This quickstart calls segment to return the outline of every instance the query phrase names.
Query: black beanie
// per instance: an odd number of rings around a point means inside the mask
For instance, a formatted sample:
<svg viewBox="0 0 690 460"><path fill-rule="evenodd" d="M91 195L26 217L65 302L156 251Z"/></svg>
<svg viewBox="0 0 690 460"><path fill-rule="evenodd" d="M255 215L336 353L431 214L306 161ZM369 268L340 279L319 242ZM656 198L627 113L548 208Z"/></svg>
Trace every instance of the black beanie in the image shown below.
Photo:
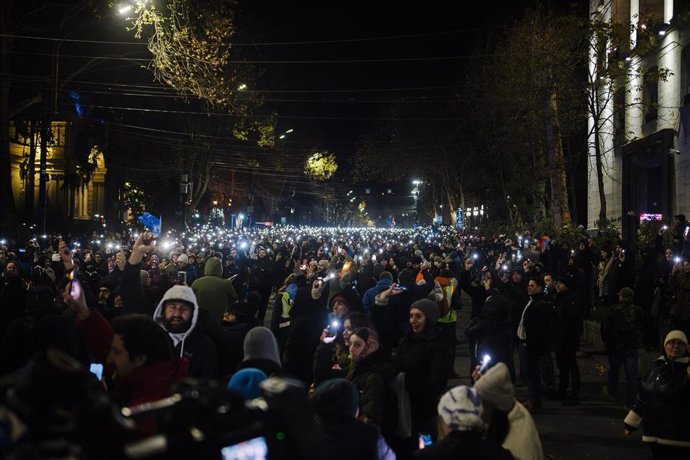
<svg viewBox="0 0 690 460"><path fill-rule="evenodd" d="M437 303L427 298L423 298L414 302L410 307L410 310L415 308L422 311L426 318L427 324L430 326L436 326L440 313Z"/></svg>

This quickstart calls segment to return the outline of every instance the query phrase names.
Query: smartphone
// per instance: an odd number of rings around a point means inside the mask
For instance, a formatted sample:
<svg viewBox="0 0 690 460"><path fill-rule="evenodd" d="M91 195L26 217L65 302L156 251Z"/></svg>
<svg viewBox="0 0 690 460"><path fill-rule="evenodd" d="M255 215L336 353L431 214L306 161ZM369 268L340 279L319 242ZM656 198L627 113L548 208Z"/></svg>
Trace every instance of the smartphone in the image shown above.
<svg viewBox="0 0 690 460"><path fill-rule="evenodd" d="M73 299L77 300L81 297L82 293L82 288L80 283L78 277L77 269L75 267L70 274L71 287L70 288L70 295Z"/></svg>
<svg viewBox="0 0 690 460"><path fill-rule="evenodd" d="M250 459L257 460L264 460L268 458L268 446L265 437L257 437L232 445L226 446L221 448L221 456L222 460L246 460Z"/></svg>
<svg viewBox="0 0 690 460"><path fill-rule="evenodd" d="M187 274L186 271L178 271L177 276L177 284L180 285L186 285L187 278Z"/></svg>
<svg viewBox="0 0 690 460"><path fill-rule="evenodd" d="M89 371L96 376L96 377L99 381L102 379L103 373L103 364L99 363L92 363L91 362Z"/></svg>
<svg viewBox="0 0 690 460"><path fill-rule="evenodd" d="M431 435L426 433L419 433L418 441L418 445L419 449L423 449L428 446L432 444L433 442Z"/></svg>

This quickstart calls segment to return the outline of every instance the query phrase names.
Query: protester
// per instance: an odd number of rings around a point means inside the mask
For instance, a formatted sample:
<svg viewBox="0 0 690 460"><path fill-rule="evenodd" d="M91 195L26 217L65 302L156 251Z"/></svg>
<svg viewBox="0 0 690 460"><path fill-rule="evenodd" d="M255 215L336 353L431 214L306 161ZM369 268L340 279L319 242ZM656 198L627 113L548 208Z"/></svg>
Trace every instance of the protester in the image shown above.
<svg viewBox="0 0 690 460"><path fill-rule="evenodd" d="M502 363L498 363L481 374L476 370L474 377L476 381L474 387L482 399L483 407L482 417L488 425L486 437L494 439L510 452L516 460L543 460L543 453L540 438L533 420L528 410L515 399L515 393L507 366Z"/></svg>
<svg viewBox="0 0 690 460"><path fill-rule="evenodd" d="M625 426L624 432L627 437L642 424L644 434L641 440L649 445L654 460L676 460L687 459L690 454L690 430L686 422L687 410L690 405L690 369L688 365L688 341L686 335L681 330L674 330L668 333L664 341L664 353L654 362L654 367L647 372L643 378L634 404L624 420Z"/></svg>
<svg viewBox="0 0 690 460"><path fill-rule="evenodd" d="M457 386L445 393L439 401L437 411L442 423L442 429L446 436L440 441L415 452L415 459L438 459L509 460L513 458L508 450L501 447L499 443L490 438L484 438L485 424L482 418L482 400L478 393L472 388L465 386Z"/></svg>

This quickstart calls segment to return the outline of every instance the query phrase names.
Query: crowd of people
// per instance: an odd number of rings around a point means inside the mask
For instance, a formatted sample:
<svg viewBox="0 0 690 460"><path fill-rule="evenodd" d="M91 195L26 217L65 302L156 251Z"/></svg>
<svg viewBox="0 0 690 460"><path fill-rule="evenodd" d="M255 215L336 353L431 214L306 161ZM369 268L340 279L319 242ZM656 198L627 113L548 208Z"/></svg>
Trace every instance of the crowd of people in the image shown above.
<svg viewBox="0 0 690 460"><path fill-rule="evenodd" d="M311 395L317 438L336 449L329 451L330 458L544 458L531 414L541 411L544 397L572 405L580 404L580 377L577 356L585 318L599 318L610 361L607 395L616 398L619 367L627 369L626 433L643 424L658 457L690 452L690 432L667 430L658 419L659 405L649 402L661 397L673 415L689 396L687 342L690 325L690 246L684 216L677 216L672 229L660 229L656 245L634 254L623 241L601 241L580 227L581 239L575 244L529 233L481 237L447 228L400 229L290 228L232 231L203 227L193 232L154 235L141 229L79 238L68 235L43 235L26 242L0 240L0 318L0 374L6 395L29 365L57 350L85 368L104 365L100 381L106 393L123 407L133 408L173 395L176 385L188 378L219 382L248 400L261 395L261 383L274 376L300 380ZM8 450L22 443L30 430L6 397L0 417ZM468 338L473 386L448 388L450 379L460 377L454 367L459 331ZM654 376L645 376L638 388L637 351L642 345L665 352ZM470 300L470 322L458 325L458 312L463 306L463 290ZM133 429L132 437L145 437L157 432L153 421ZM527 384L529 398L522 403L515 400L514 385ZM661 245L665 231L674 232L673 246ZM672 390L658 384L660 374L672 380Z"/></svg>

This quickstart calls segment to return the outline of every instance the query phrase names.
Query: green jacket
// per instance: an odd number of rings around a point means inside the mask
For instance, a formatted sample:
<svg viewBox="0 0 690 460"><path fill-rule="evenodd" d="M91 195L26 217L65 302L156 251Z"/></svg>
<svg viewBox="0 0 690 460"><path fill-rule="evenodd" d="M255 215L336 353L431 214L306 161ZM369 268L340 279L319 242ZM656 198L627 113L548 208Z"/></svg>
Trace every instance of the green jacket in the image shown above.
<svg viewBox="0 0 690 460"><path fill-rule="evenodd" d="M213 318L220 322L223 318L225 312L237 299L236 293L231 281L222 278L222 265L220 259L216 257L211 257L206 262L204 272L204 276L194 281L191 287L196 296L199 307L209 312Z"/></svg>

